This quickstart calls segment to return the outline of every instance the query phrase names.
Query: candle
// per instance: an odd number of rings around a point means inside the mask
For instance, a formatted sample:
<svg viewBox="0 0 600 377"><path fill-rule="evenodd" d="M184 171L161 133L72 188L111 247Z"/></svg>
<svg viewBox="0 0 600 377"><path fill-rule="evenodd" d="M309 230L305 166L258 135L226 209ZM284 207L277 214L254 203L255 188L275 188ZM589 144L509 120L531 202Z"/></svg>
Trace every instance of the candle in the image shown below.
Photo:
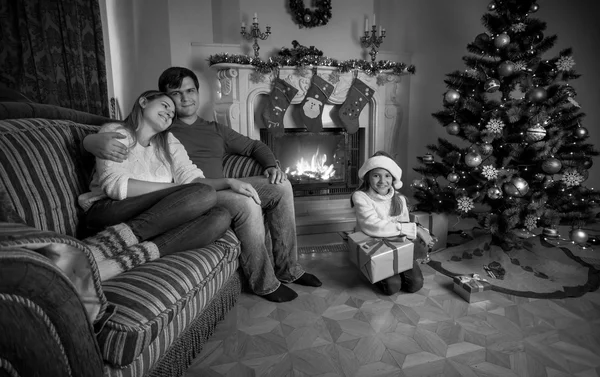
<svg viewBox="0 0 600 377"><path fill-rule="evenodd" d="M258 23L257 13L254 13L254 15L253 19L254 23Z"/></svg>
<svg viewBox="0 0 600 377"><path fill-rule="evenodd" d="M373 15L373 26L377 25L376 24L376 17L374 13Z"/></svg>
<svg viewBox="0 0 600 377"><path fill-rule="evenodd" d="M365 18L365 32L368 32L369 25L368 18L369 17Z"/></svg>
<svg viewBox="0 0 600 377"><path fill-rule="evenodd" d="M382 29L383 31L381 24L379 27L379 34L381 37L382 33Z"/></svg>
<svg viewBox="0 0 600 377"><path fill-rule="evenodd" d="M245 28L246 27L245 22L242 22L241 25L242 28Z"/></svg>
<svg viewBox="0 0 600 377"><path fill-rule="evenodd" d="M385 36L386 30L384 27L382 30L382 36Z"/></svg>

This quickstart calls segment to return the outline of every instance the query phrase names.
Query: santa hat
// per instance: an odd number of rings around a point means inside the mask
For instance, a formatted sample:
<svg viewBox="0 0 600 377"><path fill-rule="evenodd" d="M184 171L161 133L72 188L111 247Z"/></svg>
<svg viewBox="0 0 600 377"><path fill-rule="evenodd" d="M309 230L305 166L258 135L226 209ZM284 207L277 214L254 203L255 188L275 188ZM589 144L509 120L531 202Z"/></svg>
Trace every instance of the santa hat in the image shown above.
<svg viewBox="0 0 600 377"><path fill-rule="evenodd" d="M359 170L358 174L360 179L364 180L365 175L370 171L376 168L382 168L387 170L393 176L394 180L394 188L397 190L401 188L403 184L401 180L402 172L401 168L397 165L395 161L385 156L378 155L370 158L365 162Z"/></svg>

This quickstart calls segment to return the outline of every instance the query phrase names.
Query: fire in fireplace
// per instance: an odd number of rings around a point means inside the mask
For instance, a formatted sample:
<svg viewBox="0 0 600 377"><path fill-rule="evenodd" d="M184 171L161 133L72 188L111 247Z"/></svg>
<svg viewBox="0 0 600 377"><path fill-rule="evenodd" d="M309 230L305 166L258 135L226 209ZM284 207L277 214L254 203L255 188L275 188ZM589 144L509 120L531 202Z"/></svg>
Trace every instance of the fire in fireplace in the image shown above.
<svg viewBox="0 0 600 377"><path fill-rule="evenodd" d="M275 137L264 129L261 130L261 140L270 147L279 161L281 168L288 174L288 178L293 187L295 196L321 195L350 193L358 186L357 174L359 154L359 132L350 135L342 128L325 128L320 132L310 132L305 129L291 128L286 128L283 135Z"/></svg>

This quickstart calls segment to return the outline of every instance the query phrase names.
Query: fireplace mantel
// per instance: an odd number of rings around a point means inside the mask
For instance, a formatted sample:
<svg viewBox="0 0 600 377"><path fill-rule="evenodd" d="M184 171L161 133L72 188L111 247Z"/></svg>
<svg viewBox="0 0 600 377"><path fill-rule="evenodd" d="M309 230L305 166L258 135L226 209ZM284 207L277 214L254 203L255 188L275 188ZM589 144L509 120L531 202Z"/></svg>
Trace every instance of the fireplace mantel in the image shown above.
<svg viewBox="0 0 600 377"><path fill-rule="evenodd" d="M268 95L272 88L272 83L275 77L275 73L258 74L253 66L229 63L221 63L210 66L216 71L219 84L217 98L214 105L214 117L217 122L227 125L237 132L254 139L260 139L260 125L256 124L255 104L259 95ZM406 132L406 127L401 127L407 114L403 110L407 105L407 90L401 90L402 77L384 71L375 76L371 76L362 71L358 71L357 77L375 91L370 104L364 108L359 120L361 128L365 129L365 158L379 150L384 150L396 157L402 148L398 142ZM334 85L334 91L329 100L329 104L338 105L344 103L355 73L351 71L330 77L333 72L339 72L336 67L320 66L316 68L317 74ZM310 85L314 70L310 68L300 71L293 67L281 67L278 76L299 90L291 103L295 104L301 103ZM338 77L337 82L332 82L331 77Z"/></svg>

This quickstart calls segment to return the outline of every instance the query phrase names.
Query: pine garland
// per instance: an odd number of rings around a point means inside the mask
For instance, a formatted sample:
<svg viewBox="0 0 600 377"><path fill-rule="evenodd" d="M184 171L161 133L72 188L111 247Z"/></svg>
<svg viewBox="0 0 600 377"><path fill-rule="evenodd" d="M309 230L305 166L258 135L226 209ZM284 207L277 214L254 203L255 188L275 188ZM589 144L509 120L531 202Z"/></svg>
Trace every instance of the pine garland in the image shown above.
<svg viewBox="0 0 600 377"><path fill-rule="evenodd" d="M304 27L309 28L326 25L332 16L331 8L331 0L316 0L315 5L317 9L313 10L304 7L304 0L289 0L289 6L296 24L299 24L300 28Z"/></svg>

